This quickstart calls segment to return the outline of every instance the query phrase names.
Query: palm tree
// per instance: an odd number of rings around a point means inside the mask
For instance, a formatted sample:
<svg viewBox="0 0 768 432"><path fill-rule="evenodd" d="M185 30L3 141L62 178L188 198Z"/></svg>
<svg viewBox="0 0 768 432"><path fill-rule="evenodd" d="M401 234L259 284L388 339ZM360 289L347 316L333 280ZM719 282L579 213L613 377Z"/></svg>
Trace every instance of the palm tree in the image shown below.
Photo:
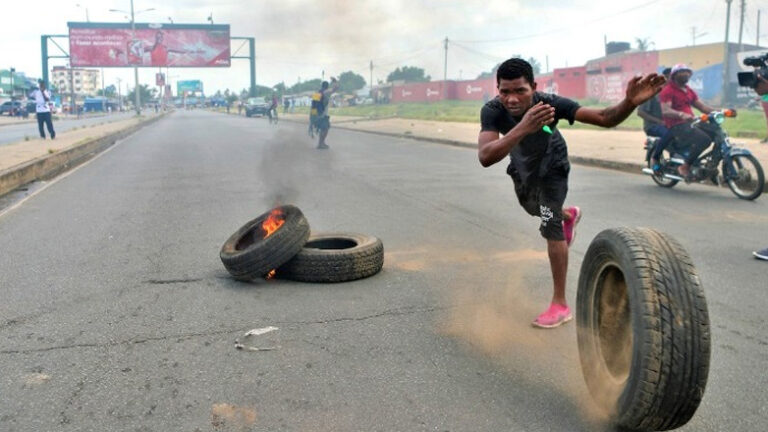
<svg viewBox="0 0 768 432"><path fill-rule="evenodd" d="M654 43L648 39L650 38L635 38L636 43L637 47L637 50L642 51L646 51L650 48L649 47Z"/></svg>

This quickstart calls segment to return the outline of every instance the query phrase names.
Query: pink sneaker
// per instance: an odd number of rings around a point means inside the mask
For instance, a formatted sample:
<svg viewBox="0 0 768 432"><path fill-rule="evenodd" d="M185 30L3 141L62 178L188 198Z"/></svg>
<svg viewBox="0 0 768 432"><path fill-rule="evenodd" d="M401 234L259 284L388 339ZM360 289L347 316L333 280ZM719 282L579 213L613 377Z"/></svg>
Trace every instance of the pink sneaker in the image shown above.
<svg viewBox="0 0 768 432"><path fill-rule="evenodd" d="M579 222L581 218L582 213L579 207L575 206L565 209L573 216L569 219L563 221L563 228L566 242L569 247L572 244L575 238L576 232L576 226Z"/></svg>
<svg viewBox="0 0 768 432"><path fill-rule="evenodd" d="M566 305L552 303L546 311L538 316L532 323L533 327L546 328L555 328L573 319L570 308Z"/></svg>

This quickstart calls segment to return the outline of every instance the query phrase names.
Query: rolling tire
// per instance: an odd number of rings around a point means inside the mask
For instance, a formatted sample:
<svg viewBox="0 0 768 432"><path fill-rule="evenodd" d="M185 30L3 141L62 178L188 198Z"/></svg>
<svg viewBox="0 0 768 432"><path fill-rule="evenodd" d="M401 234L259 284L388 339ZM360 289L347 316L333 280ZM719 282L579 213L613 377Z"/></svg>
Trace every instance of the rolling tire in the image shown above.
<svg viewBox="0 0 768 432"><path fill-rule="evenodd" d="M225 267L236 279L247 281L263 277L287 262L302 249L309 236L310 230L308 222L300 210L296 206L286 205L277 208L282 210L284 217L284 224L268 237L264 238L264 232L261 226L271 212L267 212L250 221L243 226L228 239L221 248L220 257Z"/></svg>
<svg viewBox="0 0 768 432"><path fill-rule="evenodd" d="M617 228L603 231L592 242L584 258L579 278L577 298L577 337L581 364L586 383L594 400L610 417L615 424L630 430L654 431L675 429L687 423L695 413L703 396L709 371L711 338L707 306L698 276L690 258L682 246L669 236L650 229Z"/></svg>
<svg viewBox="0 0 768 432"><path fill-rule="evenodd" d="M383 266L384 250L382 241L375 237L361 234L347 233L313 233L302 250L287 263L278 270L277 275L288 279L305 282L345 282L369 277L379 272Z"/></svg>

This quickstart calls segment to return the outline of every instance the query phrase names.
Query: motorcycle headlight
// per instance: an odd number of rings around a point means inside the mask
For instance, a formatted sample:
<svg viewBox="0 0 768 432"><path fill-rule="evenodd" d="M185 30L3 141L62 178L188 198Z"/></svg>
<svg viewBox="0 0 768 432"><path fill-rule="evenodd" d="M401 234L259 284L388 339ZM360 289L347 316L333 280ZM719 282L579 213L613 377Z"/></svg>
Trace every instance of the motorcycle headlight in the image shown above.
<svg viewBox="0 0 768 432"><path fill-rule="evenodd" d="M725 118L725 116L721 113L717 113L714 117L714 122L718 124L722 124L724 122Z"/></svg>

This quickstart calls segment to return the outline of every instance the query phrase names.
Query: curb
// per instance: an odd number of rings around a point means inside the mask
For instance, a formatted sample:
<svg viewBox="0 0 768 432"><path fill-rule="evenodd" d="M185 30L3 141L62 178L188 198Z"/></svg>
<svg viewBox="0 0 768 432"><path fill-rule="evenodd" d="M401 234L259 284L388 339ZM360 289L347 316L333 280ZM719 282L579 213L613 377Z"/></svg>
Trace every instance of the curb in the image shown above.
<svg viewBox="0 0 768 432"><path fill-rule="evenodd" d="M624 162L605 160L594 158L569 155L569 161L575 164L608 169L630 173L639 174L643 174L642 169L645 165L638 163ZM398 138L403 138L454 146L459 147L476 149L477 145L473 143L439 138L422 137L409 134L362 130L343 126L333 126L334 128L343 130L366 133ZM283 121L303 124L307 123L299 121L287 119Z"/></svg>
<svg viewBox="0 0 768 432"><path fill-rule="evenodd" d="M53 177L87 161L99 153L110 147L119 139L124 138L145 126L152 124L169 114L161 114L161 115L100 138L94 139L84 143L76 144L49 155L45 155L24 163L0 171L0 197L19 187L34 181Z"/></svg>

